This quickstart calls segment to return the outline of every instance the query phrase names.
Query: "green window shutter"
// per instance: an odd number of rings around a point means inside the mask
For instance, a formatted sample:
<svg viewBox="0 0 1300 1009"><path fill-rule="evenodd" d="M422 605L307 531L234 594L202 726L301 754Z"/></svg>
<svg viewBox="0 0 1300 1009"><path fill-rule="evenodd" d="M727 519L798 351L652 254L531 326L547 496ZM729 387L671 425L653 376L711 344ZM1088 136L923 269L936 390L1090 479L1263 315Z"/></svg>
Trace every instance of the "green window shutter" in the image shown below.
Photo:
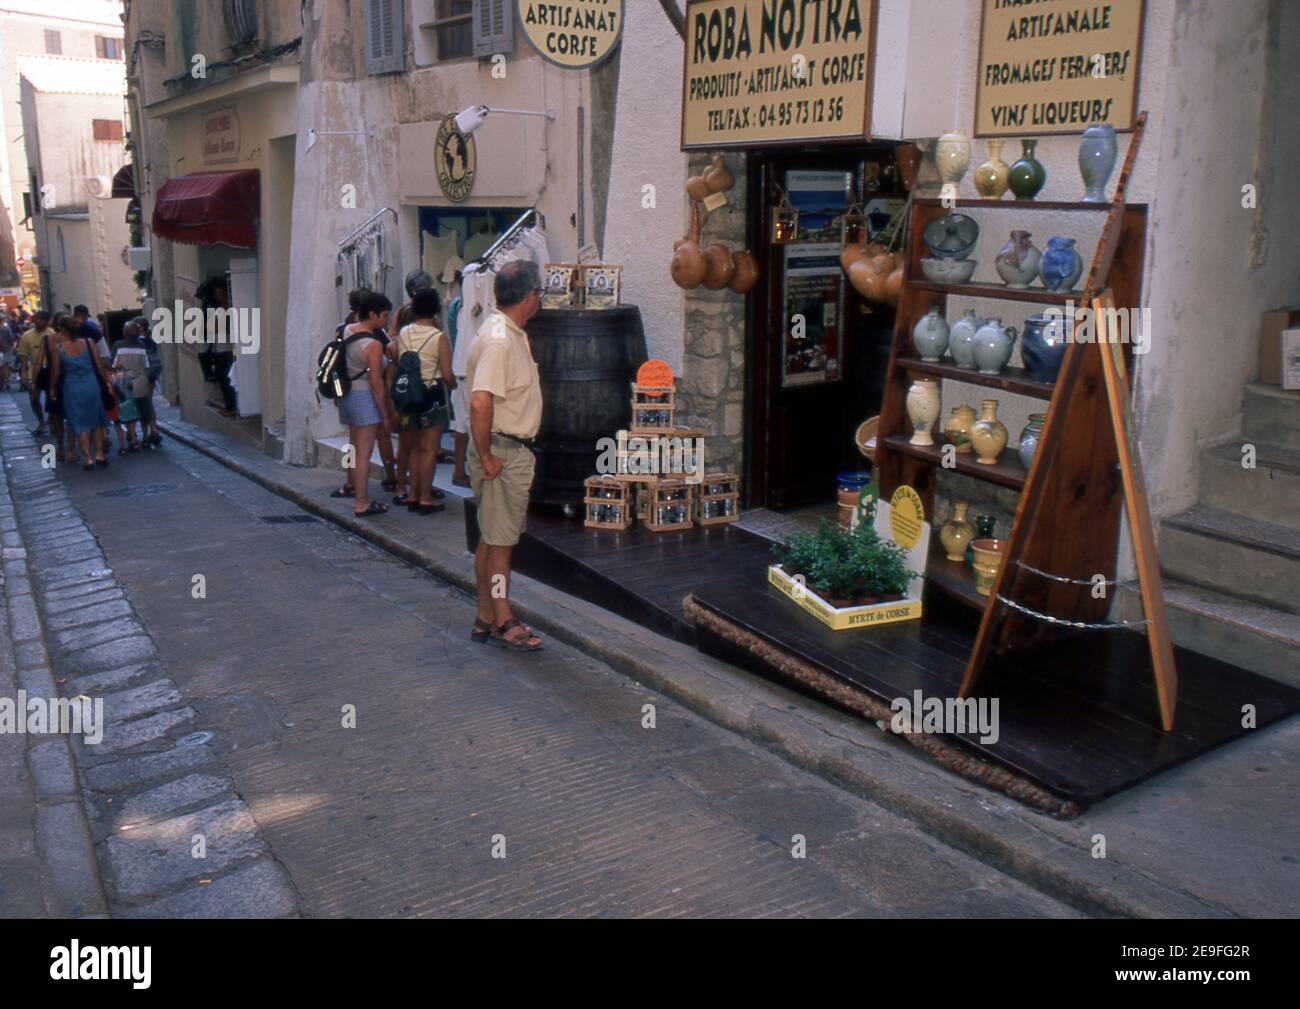
<svg viewBox="0 0 1300 1009"><path fill-rule="evenodd" d="M485 57L501 53L512 53L514 48L514 32L515 0L474 0L473 21L473 54L477 57Z"/></svg>
<svg viewBox="0 0 1300 1009"><path fill-rule="evenodd" d="M378 74L404 71L405 53L404 0L365 0L364 9L365 53L365 69L368 74Z"/></svg>

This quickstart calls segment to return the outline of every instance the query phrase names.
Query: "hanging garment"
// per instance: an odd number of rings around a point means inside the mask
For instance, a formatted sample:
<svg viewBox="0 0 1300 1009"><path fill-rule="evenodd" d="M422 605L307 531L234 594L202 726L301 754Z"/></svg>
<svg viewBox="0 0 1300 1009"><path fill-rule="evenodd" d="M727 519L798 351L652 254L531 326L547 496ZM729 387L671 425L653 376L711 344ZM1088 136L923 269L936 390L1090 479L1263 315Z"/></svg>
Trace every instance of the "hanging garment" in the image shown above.
<svg viewBox="0 0 1300 1009"><path fill-rule="evenodd" d="M421 268L436 280L441 277L445 264L453 257L458 256L458 235L454 232L440 236L435 236L427 231L422 231Z"/></svg>

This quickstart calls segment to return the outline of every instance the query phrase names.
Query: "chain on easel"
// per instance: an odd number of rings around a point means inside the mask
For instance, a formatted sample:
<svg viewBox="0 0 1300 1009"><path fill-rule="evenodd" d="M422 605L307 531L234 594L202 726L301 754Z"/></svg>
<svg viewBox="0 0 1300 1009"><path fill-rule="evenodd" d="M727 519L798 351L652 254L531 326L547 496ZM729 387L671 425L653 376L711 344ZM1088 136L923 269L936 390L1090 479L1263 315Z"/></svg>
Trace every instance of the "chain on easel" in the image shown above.
<svg viewBox="0 0 1300 1009"><path fill-rule="evenodd" d="M1070 620L1039 612L1023 605L999 593L996 597L999 602L1025 615L1051 624L1086 630L1108 630L1138 627L1149 624L1150 620L1103 622L1093 623Z"/></svg>
<svg viewBox="0 0 1300 1009"><path fill-rule="evenodd" d="M1023 561L1017 560L1017 566L1037 576L1060 583L1081 586L1092 586L1098 584L1094 579L1074 579L1045 572L1035 568ZM1120 584L1118 580L1104 580L1100 583L1109 586L1116 586Z"/></svg>

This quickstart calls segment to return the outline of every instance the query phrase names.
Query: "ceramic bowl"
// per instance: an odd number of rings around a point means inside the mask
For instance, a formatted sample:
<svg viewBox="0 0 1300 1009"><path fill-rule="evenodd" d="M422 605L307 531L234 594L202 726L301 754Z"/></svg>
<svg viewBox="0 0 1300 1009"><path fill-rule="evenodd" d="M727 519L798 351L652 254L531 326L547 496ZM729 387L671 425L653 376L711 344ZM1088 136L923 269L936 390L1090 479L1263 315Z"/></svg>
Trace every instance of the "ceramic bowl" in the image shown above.
<svg viewBox="0 0 1300 1009"><path fill-rule="evenodd" d="M968 282L974 274L977 264L976 260L943 258L921 258L922 271L926 278L933 283L952 284L963 284Z"/></svg>

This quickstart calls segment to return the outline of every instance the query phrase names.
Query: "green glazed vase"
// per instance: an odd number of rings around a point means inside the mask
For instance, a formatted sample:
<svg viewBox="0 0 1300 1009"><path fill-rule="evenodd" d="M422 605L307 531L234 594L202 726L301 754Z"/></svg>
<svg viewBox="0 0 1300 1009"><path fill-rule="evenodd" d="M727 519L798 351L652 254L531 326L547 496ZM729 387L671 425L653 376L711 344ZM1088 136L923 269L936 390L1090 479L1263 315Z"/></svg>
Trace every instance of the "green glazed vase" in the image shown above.
<svg viewBox="0 0 1300 1009"><path fill-rule="evenodd" d="M1045 167L1035 157L1037 139L1024 139L1022 143L1022 156L1010 168L1008 176L1009 188L1017 199L1032 200L1045 185L1047 174Z"/></svg>

